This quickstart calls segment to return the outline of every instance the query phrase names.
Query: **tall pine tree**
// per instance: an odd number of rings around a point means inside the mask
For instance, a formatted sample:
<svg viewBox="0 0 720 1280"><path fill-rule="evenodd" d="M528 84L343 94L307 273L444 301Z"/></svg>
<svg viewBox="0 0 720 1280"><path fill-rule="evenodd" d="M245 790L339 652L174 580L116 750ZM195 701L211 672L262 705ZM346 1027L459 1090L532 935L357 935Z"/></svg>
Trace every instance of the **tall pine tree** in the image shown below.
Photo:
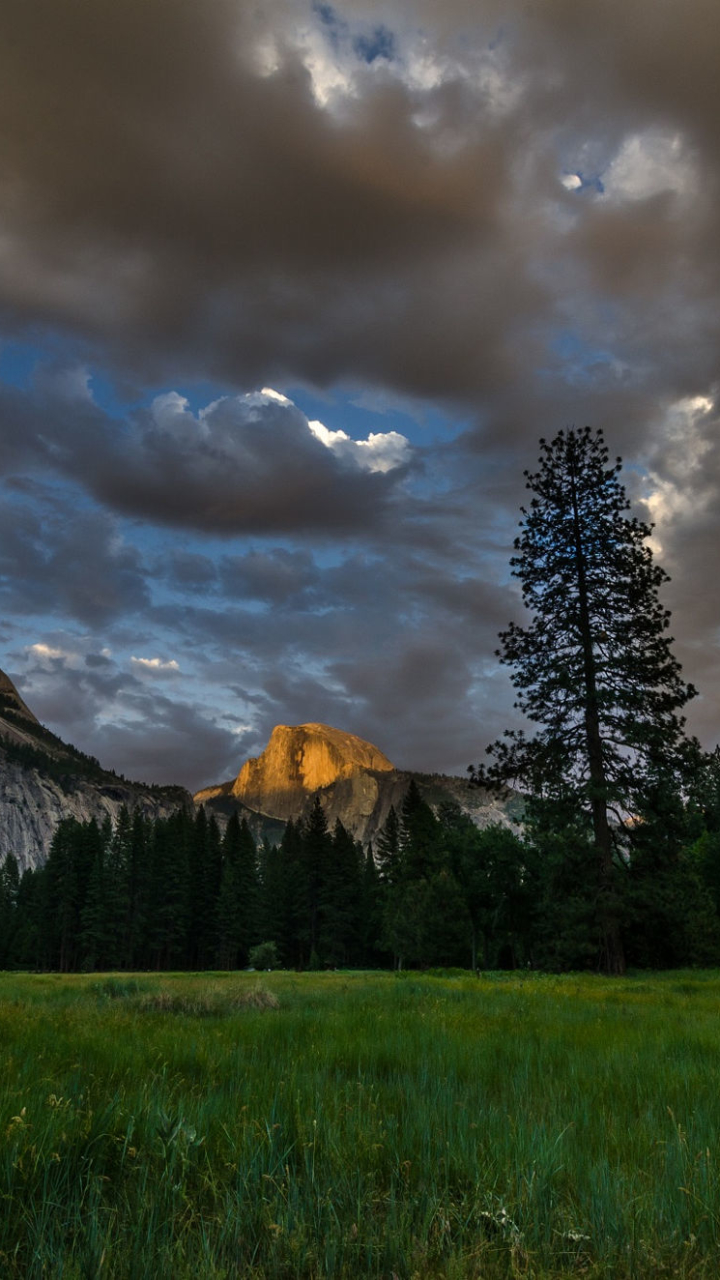
<svg viewBox="0 0 720 1280"><path fill-rule="evenodd" d="M258 912L258 875L256 846L245 817L241 822L236 811L231 815L222 842L222 868L217 909L218 933L217 963L225 969L247 966L250 947L257 942Z"/></svg>
<svg viewBox="0 0 720 1280"><path fill-rule="evenodd" d="M683 756L683 721L678 711L696 691L683 682L666 633L669 616L657 594L667 575L654 563L647 541L651 528L626 514L630 505L619 479L620 459L611 464L601 431L561 431L550 444L542 440L539 471L525 474L533 499L523 515L511 565L531 616L528 625L512 624L501 635L500 660L512 667L518 708L541 729L530 739L521 731L510 731L489 749L495 763L475 775L479 781L512 782L554 806L556 815L585 813L590 829L594 866L587 870L594 883L601 967L612 974L624 971L624 956L616 878L624 863L617 853L618 838L628 817L640 814L646 782L659 774L675 778Z"/></svg>

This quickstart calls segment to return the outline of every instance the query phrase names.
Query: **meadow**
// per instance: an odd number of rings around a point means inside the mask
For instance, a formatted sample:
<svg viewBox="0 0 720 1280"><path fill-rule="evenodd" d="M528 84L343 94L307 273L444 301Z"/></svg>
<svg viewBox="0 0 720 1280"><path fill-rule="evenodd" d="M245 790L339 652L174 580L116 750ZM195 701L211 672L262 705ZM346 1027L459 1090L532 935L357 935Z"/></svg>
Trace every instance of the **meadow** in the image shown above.
<svg viewBox="0 0 720 1280"><path fill-rule="evenodd" d="M720 974L695 971L610 980L594 976L361 974L0 975L0 1276L171 1280L376 1277L390 1280L600 1277L716 1277L720 1269Z"/></svg>

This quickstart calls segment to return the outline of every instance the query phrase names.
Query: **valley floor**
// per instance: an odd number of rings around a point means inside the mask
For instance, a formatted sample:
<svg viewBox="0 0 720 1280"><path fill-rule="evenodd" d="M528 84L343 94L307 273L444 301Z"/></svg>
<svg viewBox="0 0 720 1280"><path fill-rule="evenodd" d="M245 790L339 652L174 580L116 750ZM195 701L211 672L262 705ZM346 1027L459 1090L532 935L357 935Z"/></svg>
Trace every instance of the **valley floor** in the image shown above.
<svg viewBox="0 0 720 1280"><path fill-rule="evenodd" d="M5 1277L112 1277L142 1280L381 1277L386 1280L600 1277L717 1277L720 1252L720 973L692 971L613 980L583 975L492 974L481 978L367 973L34 975L0 974L0 1273Z"/></svg>

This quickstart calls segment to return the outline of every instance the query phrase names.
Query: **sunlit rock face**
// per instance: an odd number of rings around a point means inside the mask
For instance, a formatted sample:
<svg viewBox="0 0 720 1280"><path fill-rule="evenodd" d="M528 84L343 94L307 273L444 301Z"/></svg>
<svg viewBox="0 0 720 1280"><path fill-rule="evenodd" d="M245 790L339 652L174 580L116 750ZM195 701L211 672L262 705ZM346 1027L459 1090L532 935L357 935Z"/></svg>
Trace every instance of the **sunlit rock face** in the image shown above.
<svg viewBox="0 0 720 1280"><path fill-rule="evenodd" d="M68 817L84 823L94 818L100 825L107 816L114 823L123 805L131 812L137 808L149 818L165 817L179 808L192 805L190 794L178 787L152 787L130 782L102 768L97 761L85 756L44 728L27 706L6 674L0 670L0 865L11 852L17 859L21 870L42 865L46 860L54 834L60 821Z"/></svg>
<svg viewBox="0 0 720 1280"><path fill-rule="evenodd" d="M394 766L379 749L356 736L319 723L309 723L298 726L276 726L265 750L258 758L253 758L245 762L229 793L250 808L283 821L297 817L309 796L342 780L353 780L351 791L357 806L371 809L377 796L368 772L391 772Z"/></svg>
<svg viewBox="0 0 720 1280"><path fill-rule="evenodd" d="M387 818L392 805L398 813L411 781L415 782L425 800L437 812L443 804L454 803L481 828L493 823L515 826L518 820L517 797L493 795L481 790L470 788L466 779L451 776L422 774L396 769L380 749L352 734L322 724L312 723L299 726L276 726L263 754L244 763L236 780L209 787L195 795L195 804L204 804L223 827L234 808L247 818L256 834L263 835L262 822L272 819L276 822L306 818L317 796L321 802L331 831L338 818L353 837L367 848L375 841Z"/></svg>

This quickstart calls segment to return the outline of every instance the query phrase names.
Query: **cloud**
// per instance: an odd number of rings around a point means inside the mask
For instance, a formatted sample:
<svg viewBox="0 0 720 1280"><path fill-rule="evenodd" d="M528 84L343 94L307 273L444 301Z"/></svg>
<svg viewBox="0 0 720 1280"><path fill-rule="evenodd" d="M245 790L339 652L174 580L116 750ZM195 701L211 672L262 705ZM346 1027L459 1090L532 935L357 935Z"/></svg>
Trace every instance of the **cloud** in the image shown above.
<svg viewBox="0 0 720 1280"><path fill-rule="evenodd" d="M192 788L233 774L243 747L243 737L213 721L202 705L176 697L169 699L150 687L147 683L110 662L85 669L64 664L61 678L43 662L17 678L29 705L40 721L105 764L133 780L182 785Z"/></svg>
<svg viewBox="0 0 720 1280"><path fill-rule="evenodd" d="M133 655L130 660L131 665L136 672L140 674L148 674L156 676L176 675L180 673L180 667L177 661L173 659L165 660L157 657L151 658L139 658Z"/></svg>
<svg viewBox="0 0 720 1280"><path fill-rule="evenodd" d="M604 188L609 200L638 200L651 198L669 190L686 199L696 197L698 190L698 177L680 134L653 130L646 134L631 134L625 138L619 151L604 174Z"/></svg>
<svg viewBox="0 0 720 1280"><path fill-rule="evenodd" d="M102 18L72 2L61 23L47 0L34 0L3 34L14 55L2 57L4 164L9 189L0 230L0 298L13 322L64 324L106 344L138 369L210 373L242 383L285 380L290 369L318 378L371 371L385 375L389 343L415 331L404 306L382 306L388 278L420 300L423 272L429 267L440 285L433 313L450 319L453 300L448 294L458 249L473 257L485 234L502 227L509 175L493 128L478 124L477 101L489 102L472 54L470 68L444 55L437 66L427 46L394 45L390 27L381 44L388 56L377 56L379 24L363 23L333 46L318 17L299 23L300 7L271 4L257 14L222 1L207 7L156 0L129 4ZM441 391L460 385L451 332L438 322L433 338L448 366ZM423 381L424 352L418 349L402 381ZM334 78L343 87L341 114L328 82ZM44 30L51 58L37 48L36 31Z"/></svg>
<svg viewBox="0 0 720 1280"><path fill-rule="evenodd" d="M258 601L274 607L311 607L323 601L322 576L308 551L274 548L266 551L251 550L243 554L223 557L218 568L223 591L228 599Z"/></svg>
<svg viewBox="0 0 720 1280"><path fill-rule="evenodd" d="M46 347L35 377L15 374L11 343L0 348L0 467L5 478L0 516L0 592L7 643L80 654L85 665L63 712L44 694L62 722L120 760L151 746L189 775L194 731L202 747L199 768L230 777L230 744L260 749L275 720L327 719L368 735L400 763L462 767L512 714L512 688L487 657L518 603L509 580L509 549L538 439L572 423L604 426L612 453L623 453L634 500L655 516L677 643L687 674L712 692L689 712L712 738L720 624L711 574L720 535L717 354L720 342L720 86L720 24L709 0L659 6L652 0L547 0L538 6L493 0L340 0L334 5L133 0L112 7L30 0L0 12L0 333ZM329 427L293 404L288 391L348 396L354 411ZM162 668L132 667L131 657L180 665L185 709L175 717L154 686ZM67 660L35 653L21 661L71 672ZM414 416L412 431L399 420L358 417L361 409ZM221 715L252 726L239 744Z"/></svg>
<svg viewBox="0 0 720 1280"><path fill-rule="evenodd" d="M39 642L27 647L27 654L41 663L66 662L73 662L77 657L77 655L69 651L59 648L53 647L42 642Z"/></svg>
<svg viewBox="0 0 720 1280"><path fill-rule="evenodd" d="M28 464L66 477L82 485L92 497L117 512L175 526L221 534L296 532L349 532L381 523L391 511L396 488L412 464L413 452L408 440L397 432L371 433L366 440L353 441L345 432L329 432L309 420L287 397L271 390L217 398L194 414L187 398L174 391L163 392L121 424L90 401L69 405L43 388L41 392L0 394L0 425L11 416L16 402L22 405L25 430L10 464Z"/></svg>
<svg viewBox="0 0 720 1280"><path fill-rule="evenodd" d="M92 626L106 624L118 617L126 617L147 607L150 598L139 552L123 540L116 521L104 511L88 509L64 494L41 489L33 493L31 500L11 498L0 506L0 598L8 611L32 614L68 615L82 624Z"/></svg>
<svg viewBox="0 0 720 1280"><path fill-rule="evenodd" d="M116 770L133 779L169 785L182 785L192 790L235 775L242 752L242 737L216 723L204 713L202 707L184 702L155 697L150 700L133 699L134 718L101 724L89 735L90 748L102 761L113 761Z"/></svg>
<svg viewBox="0 0 720 1280"><path fill-rule="evenodd" d="M60 324L86 348L79 365L98 354L142 378L216 378L235 387L350 382L382 392L464 402L486 419L511 416L513 387L524 382L561 426L562 384L545 378L556 328L572 324L619 359L629 333L637 352L635 376L670 396L683 394L681 364L690 359L709 376L717 343L718 241L715 216L718 163L717 58L720 34L701 0L684 7L587 3L573 11L567 0L532 7L448 0L442 11L423 0L403 4L341 3L330 7L271 2L257 7L131 0L108 15L71 1L61 13L47 0L31 0L0 25L3 214L0 229L0 300L8 325ZM676 361L663 360L661 318L673 319ZM391 446L369 443L343 452L376 460ZM512 435L528 439L531 424L518 418Z"/></svg>
<svg viewBox="0 0 720 1280"><path fill-rule="evenodd" d="M366 440L353 441L343 430L330 431L320 421L310 421L308 425L314 436L337 456L342 459L352 462L361 469L384 474L408 464L411 459L412 452L408 439L396 432L378 433L371 433Z"/></svg>

